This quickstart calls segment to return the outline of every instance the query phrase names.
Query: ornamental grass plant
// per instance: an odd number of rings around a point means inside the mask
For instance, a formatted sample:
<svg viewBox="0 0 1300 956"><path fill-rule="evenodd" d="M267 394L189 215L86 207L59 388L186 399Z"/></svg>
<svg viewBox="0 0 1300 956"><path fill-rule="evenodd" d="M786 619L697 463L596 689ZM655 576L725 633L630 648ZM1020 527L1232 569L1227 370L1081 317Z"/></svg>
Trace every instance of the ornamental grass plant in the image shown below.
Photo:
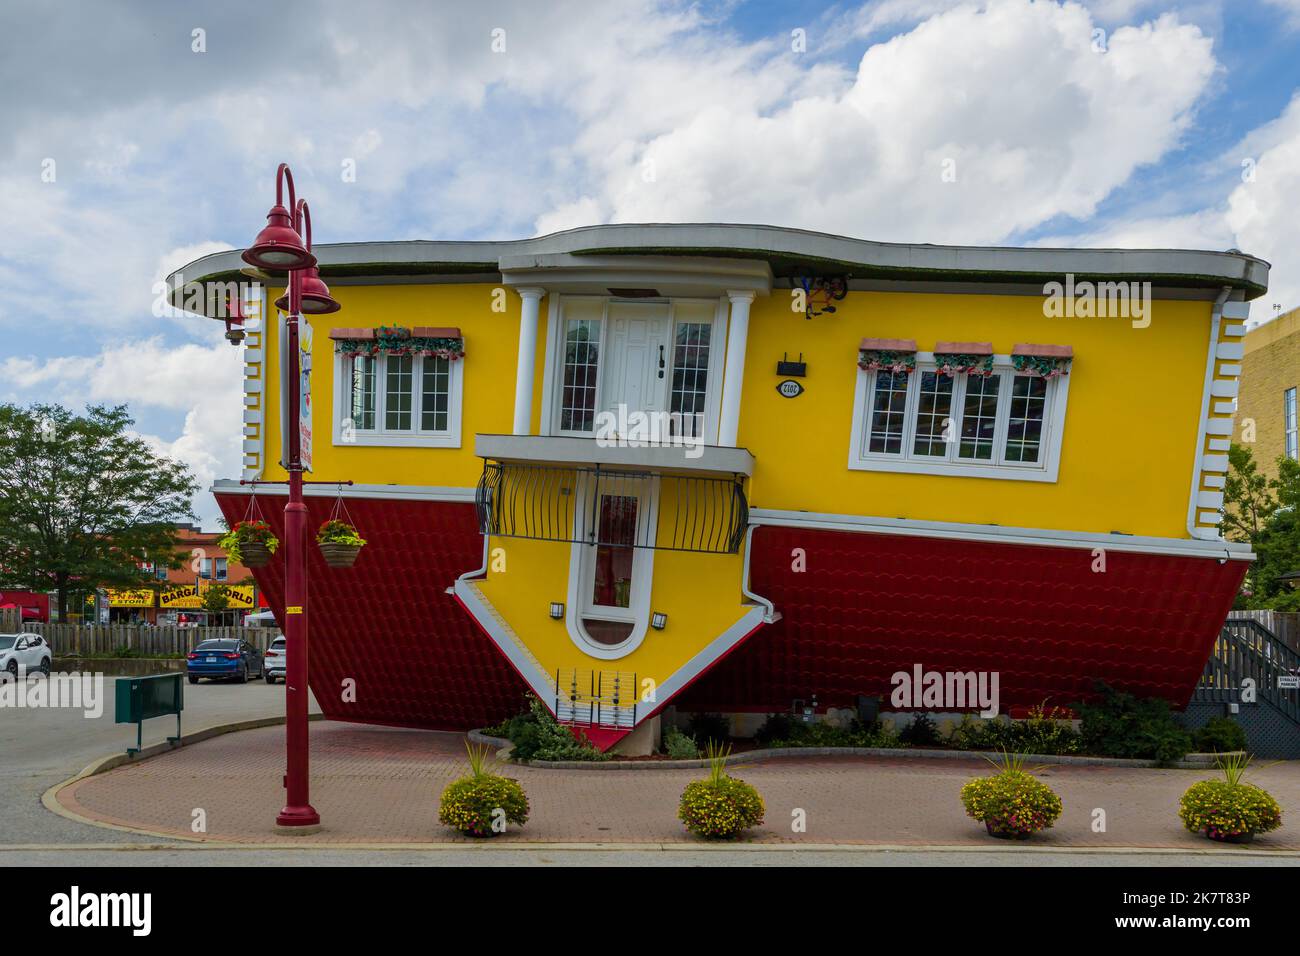
<svg viewBox="0 0 1300 956"><path fill-rule="evenodd" d="M439 811L439 822L468 836L481 837L493 837L505 832L509 824L522 825L526 823L530 808L525 792L518 781L487 772L485 766L489 748L466 744L471 772L448 785L442 793Z"/></svg>
<svg viewBox="0 0 1300 956"><path fill-rule="evenodd" d="M1025 839L1053 825L1062 812L1062 801L1049 786L1036 778L1024 766L1025 756L1004 750L999 756L987 759L998 769L996 774L971 780L961 789L961 800L968 815L985 825L989 834L998 838Z"/></svg>
<svg viewBox="0 0 1300 956"><path fill-rule="evenodd" d="M753 786L726 773L726 761L731 748L709 742L705 750L710 763L710 772L707 778L689 783L681 796L678 817L693 834L710 839L727 839L735 837L745 830L763 823L765 808L762 798Z"/></svg>

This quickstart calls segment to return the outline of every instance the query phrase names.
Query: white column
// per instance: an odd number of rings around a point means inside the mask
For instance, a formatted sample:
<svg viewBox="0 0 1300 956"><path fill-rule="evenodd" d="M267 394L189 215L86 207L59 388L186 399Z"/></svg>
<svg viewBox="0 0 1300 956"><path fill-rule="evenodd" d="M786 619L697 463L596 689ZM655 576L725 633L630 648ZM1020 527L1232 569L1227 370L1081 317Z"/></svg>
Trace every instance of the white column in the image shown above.
<svg viewBox="0 0 1300 956"><path fill-rule="evenodd" d="M735 447L737 439L750 308L755 294L750 291L727 291L731 304L726 349L726 357L718 437L718 445Z"/></svg>
<svg viewBox="0 0 1300 956"><path fill-rule="evenodd" d="M522 306L517 363L513 429L513 435L526 435L530 433L540 305L540 301L545 292L542 288L525 287L516 289L522 300Z"/></svg>

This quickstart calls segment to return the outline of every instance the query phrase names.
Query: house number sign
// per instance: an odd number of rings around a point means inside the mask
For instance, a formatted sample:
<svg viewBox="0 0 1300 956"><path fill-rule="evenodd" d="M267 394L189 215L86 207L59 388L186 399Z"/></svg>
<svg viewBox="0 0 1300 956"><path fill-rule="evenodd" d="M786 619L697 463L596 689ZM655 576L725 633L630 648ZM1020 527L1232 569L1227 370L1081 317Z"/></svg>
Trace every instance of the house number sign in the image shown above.
<svg viewBox="0 0 1300 956"><path fill-rule="evenodd" d="M805 390L801 383L792 379L786 379L776 386L778 391L782 397L789 399L795 398L802 394Z"/></svg>

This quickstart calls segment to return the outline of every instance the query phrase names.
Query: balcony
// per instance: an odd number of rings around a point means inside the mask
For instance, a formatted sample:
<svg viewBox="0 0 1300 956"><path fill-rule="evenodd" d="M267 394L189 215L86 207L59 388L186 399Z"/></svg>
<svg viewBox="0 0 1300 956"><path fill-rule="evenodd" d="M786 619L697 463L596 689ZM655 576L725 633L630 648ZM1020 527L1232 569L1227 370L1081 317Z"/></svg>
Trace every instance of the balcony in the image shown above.
<svg viewBox="0 0 1300 956"><path fill-rule="evenodd" d="M724 475L747 478L753 475L754 457L746 448L692 444L648 446L634 441L616 443L599 441L593 438L517 435L477 434L475 446L476 455L486 460L504 463L521 463L563 466L598 466L602 469L629 470L659 474L701 474Z"/></svg>

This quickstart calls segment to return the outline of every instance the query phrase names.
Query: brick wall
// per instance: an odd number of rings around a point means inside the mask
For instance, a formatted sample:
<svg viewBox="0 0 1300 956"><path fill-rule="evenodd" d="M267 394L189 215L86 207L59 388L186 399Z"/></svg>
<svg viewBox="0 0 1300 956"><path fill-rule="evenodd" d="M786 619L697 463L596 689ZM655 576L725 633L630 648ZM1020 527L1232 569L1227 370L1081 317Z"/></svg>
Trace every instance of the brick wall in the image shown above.
<svg viewBox="0 0 1300 956"><path fill-rule="evenodd" d="M1245 338L1245 350L1238 403L1235 440L1242 441L1246 419L1253 419L1256 427L1255 442L1248 445L1261 469L1271 477L1276 474L1275 461L1284 451L1283 395L1286 389L1300 386L1300 309L1296 309L1250 331Z"/></svg>

